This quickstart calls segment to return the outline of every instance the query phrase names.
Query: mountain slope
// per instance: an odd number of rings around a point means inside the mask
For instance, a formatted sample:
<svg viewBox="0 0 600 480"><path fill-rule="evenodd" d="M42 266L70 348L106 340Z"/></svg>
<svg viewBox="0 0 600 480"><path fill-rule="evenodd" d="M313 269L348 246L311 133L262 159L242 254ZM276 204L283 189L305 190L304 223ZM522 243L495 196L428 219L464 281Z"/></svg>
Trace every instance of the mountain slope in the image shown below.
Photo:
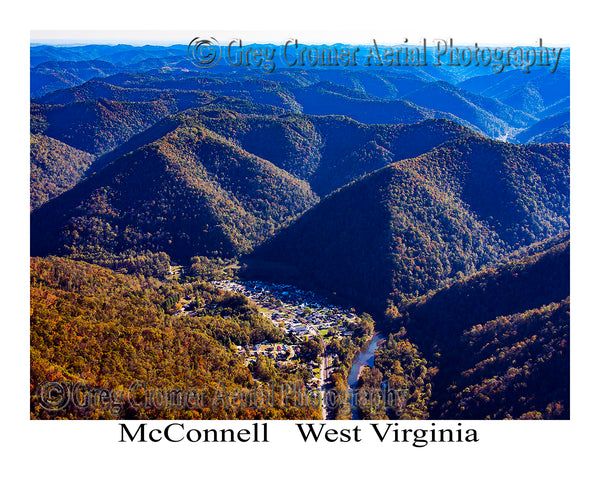
<svg viewBox="0 0 600 480"><path fill-rule="evenodd" d="M570 111L567 110L560 113L544 118L527 129L521 132L516 136L515 140L521 143L545 143L538 140L543 139L547 136L553 139L553 131L562 129L566 134L566 139L563 137L558 137L567 141L563 143L569 143L570 140L568 135L570 122ZM566 132L564 127L566 127Z"/></svg>
<svg viewBox="0 0 600 480"><path fill-rule="evenodd" d="M569 229L569 218L570 150L569 145L533 145L519 146L478 137L453 140L420 157L404 160L403 164L417 171L440 189L460 198L478 218L485 222L513 249L545 239Z"/></svg>
<svg viewBox="0 0 600 480"><path fill-rule="evenodd" d="M502 75L494 74L474 77L458 84L458 86L471 92L497 99L506 105L540 118L547 115L542 112L557 102L566 100L570 94L570 76L567 65L566 69L560 68L553 74L544 69L533 70L528 74L523 74L522 70L505 71Z"/></svg>
<svg viewBox="0 0 600 480"><path fill-rule="evenodd" d="M30 259L30 276L31 333L30 342L30 414L33 419L182 419L319 418L320 409L301 406L307 403L286 403L282 397L285 385L303 381L300 375L273 369L266 371L276 397L265 407L213 401L219 393L222 398L233 398L234 392L243 393L246 399L257 392L250 368L231 347L232 343L243 344L282 340L283 335L245 297L220 291L206 283L197 282L183 286L176 283L149 282L139 276L118 274L106 268L56 257ZM39 389L49 381L77 385L84 402L66 402L55 410L43 408L48 405ZM196 315L176 316L168 305L187 295L192 296L211 306L210 312L200 310ZM145 395L151 392L203 392L188 402L180 396L165 395L159 402ZM85 401L108 389L123 396L111 395L109 401Z"/></svg>
<svg viewBox="0 0 600 480"><path fill-rule="evenodd" d="M570 143L570 122L567 122L557 127L539 134L530 139L530 143Z"/></svg>
<svg viewBox="0 0 600 480"><path fill-rule="evenodd" d="M93 155L74 148L50 137L43 135L31 135L30 142L30 204L32 209L37 207L72 187L82 178L86 171L95 159Z"/></svg>
<svg viewBox="0 0 600 480"><path fill-rule="evenodd" d="M94 60L92 61L64 62L46 62L38 65L30 70L30 96L34 98L56 90L72 87L80 84L95 77L103 77L117 73L117 68L110 63L102 61Z"/></svg>
<svg viewBox="0 0 600 480"><path fill-rule="evenodd" d="M32 103L30 108L31 120L31 133L49 136L80 150L96 155L104 153L130 138L134 134L142 131L170 113L170 109L161 102L116 102L100 99L82 102L75 102L64 105L41 105Z"/></svg>
<svg viewBox="0 0 600 480"><path fill-rule="evenodd" d="M164 251L178 261L188 261L192 255L234 256L271 234L279 227L317 201L308 185L262 159L251 155L200 125L188 124L170 131L156 141L120 158L93 176L34 212L31 218L31 237L32 255L44 255L55 252L70 253L99 250L114 254L133 248L137 250Z"/></svg>
<svg viewBox="0 0 600 480"><path fill-rule="evenodd" d="M409 125L366 125L345 117L329 116L322 117L294 114L281 115L276 117L270 116L245 115L228 111L205 109L187 113L208 128L240 145L246 150L268 160L297 177L309 182L314 191L320 195L325 195L370 172L401 159L421 154L449 140L473 134L470 130L447 120L431 120Z"/></svg>
<svg viewBox="0 0 600 480"><path fill-rule="evenodd" d="M568 229L569 221L569 188L568 146L542 146L520 147L476 137L466 137L448 142L426 154L397 162L373 173L333 193L272 239L256 249L248 259L250 275L287 276L294 281L348 298L381 312L388 298L406 299L438 287L456 275L471 273L489 262L497 261L508 252Z"/></svg>
<svg viewBox="0 0 600 480"><path fill-rule="evenodd" d="M570 244L563 234L561 243L551 242L545 250L479 272L436 291L388 311L389 328L393 331L401 330L394 340L402 338L414 344L437 372L432 382L430 413L435 418L562 418L569 418L569 269ZM378 364L386 377L391 374L391 361L394 357L395 342L392 338L381 350Z"/></svg>
<svg viewBox="0 0 600 480"><path fill-rule="evenodd" d="M182 124L200 124L249 152L267 160L296 177L308 182L317 194L325 195L362 176L397 160L421 154L449 140L471 135L471 131L455 123L445 120L430 120L410 125L365 125L346 117L319 117L297 114L266 114L259 105L243 102L236 104L222 97L201 108L191 109L164 119L98 159L91 171L95 171L121 156L159 138Z"/></svg>
<svg viewBox="0 0 600 480"><path fill-rule="evenodd" d="M278 235L255 250L248 259L252 274L267 275L274 272L309 287L336 293L344 299L350 299L364 307L382 311L386 300L392 292L414 295L434 287L448 277L455 275L460 271L469 271L493 259L503 248L496 235L479 222L454 199L427 183L425 179L413 171L404 169L400 162L380 170L341 189L325 199Z"/></svg>
<svg viewBox="0 0 600 480"><path fill-rule="evenodd" d="M402 98L420 106L437 110L439 112L446 112L468 122L487 136L494 138L501 138L509 134L512 128L527 126L536 121L534 117L514 109L490 98L468 92L445 82L435 82L426 85L420 89L410 93Z"/></svg>

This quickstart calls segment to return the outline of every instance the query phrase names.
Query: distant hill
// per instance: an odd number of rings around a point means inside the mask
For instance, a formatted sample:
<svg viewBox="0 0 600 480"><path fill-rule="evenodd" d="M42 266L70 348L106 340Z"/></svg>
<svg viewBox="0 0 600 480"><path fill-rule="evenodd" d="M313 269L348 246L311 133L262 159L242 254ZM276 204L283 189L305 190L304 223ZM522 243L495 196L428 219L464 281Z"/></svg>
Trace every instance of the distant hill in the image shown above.
<svg viewBox="0 0 600 480"><path fill-rule="evenodd" d="M539 134L532 138L531 137L530 143L570 143L570 122L565 122L565 123L553 129Z"/></svg>
<svg viewBox="0 0 600 480"><path fill-rule="evenodd" d="M93 79L75 87L62 89L49 93L35 100L35 103L47 105L65 105L74 102L81 102L101 99L120 102L150 102L162 99L168 98L168 94L161 90L125 87L116 86L98 79ZM197 96L201 98L202 94Z"/></svg>
<svg viewBox="0 0 600 480"><path fill-rule="evenodd" d="M435 118L434 112L402 100L383 100L366 96L359 96L351 91L332 88L331 84L319 84L301 89L297 89L293 91L294 96L301 105L304 113L316 115L344 115L364 123L374 124L379 123L415 123L430 118Z"/></svg>
<svg viewBox="0 0 600 480"><path fill-rule="evenodd" d="M46 45L34 45L30 47L30 62L31 66L36 66L43 62L54 61L89 61L97 59L101 56L116 52L130 50L136 48L129 45L93 45L71 46L67 47Z"/></svg>
<svg viewBox="0 0 600 480"><path fill-rule="evenodd" d="M570 109L570 96L567 96L549 106L539 113L539 118L543 118L552 116L561 113Z"/></svg>
<svg viewBox="0 0 600 480"><path fill-rule="evenodd" d="M90 61L80 61L72 62L62 61L58 62L54 61L42 63L31 69L30 74L30 95L34 98L56 90L67 88L79 85L95 77L105 77L117 73L118 69L112 64L108 62L96 60Z"/></svg>
<svg viewBox="0 0 600 480"><path fill-rule="evenodd" d="M492 138L505 138L510 132L510 128L527 126L536 121L534 117L507 106L494 99L471 93L445 82L430 83L402 98L424 107L452 114L468 122L481 132Z"/></svg>
<svg viewBox="0 0 600 480"><path fill-rule="evenodd" d="M519 133L515 138L519 143L548 143L555 142L570 143L569 129L570 123L570 111L567 110L549 117L544 118L527 129Z"/></svg>
<svg viewBox="0 0 600 480"><path fill-rule="evenodd" d="M490 97L495 98L506 105L540 118L547 115L541 112L556 103L563 100L570 95L570 74L568 68L566 69L561 65L556 72L551 73L545 69L534 69L529 74L525 74L520 70L507 71L500 74L483 75L468 79L458 84L458 86L469 91Z"/></svg>
<svg viewBox="0 0 600 480"><path fill-rule="evenodd" d="M569 146L542 146L520 147L473 136L450 141L419 157L402 160L375 172L331 194L287 228L259 247L248 257L249 275L288 277L295 282L346 298L383 312L387 298L407 299L438 287L456 275L469 274L515 249L549 237L567 229L569 224Z"/></svg>
<svg viewBox="0 0 600 480"><path fill-rule="evenodd" d="M236 75L221 73L210 77L191 72L172 71L166 72L157 70L146 73L123 72L104 78L98 78L70 89L54 91L40 98L39 103L53 104L96 99L100 97L118 101L162 101L175 106L178 111L204 104L207 96L223 96L271 106L293 113L302 113L314 115L344 115L366 124L408 124L430 119L446 118L478 131L492 138L507 139L513 132L532 125L537 118L491 98L462 89L443 81L433 81L426 75L388 75L381 73L356 72L351 75L343 75L339 72L318 71L278 72L271 76L246 72Z"/></svg>

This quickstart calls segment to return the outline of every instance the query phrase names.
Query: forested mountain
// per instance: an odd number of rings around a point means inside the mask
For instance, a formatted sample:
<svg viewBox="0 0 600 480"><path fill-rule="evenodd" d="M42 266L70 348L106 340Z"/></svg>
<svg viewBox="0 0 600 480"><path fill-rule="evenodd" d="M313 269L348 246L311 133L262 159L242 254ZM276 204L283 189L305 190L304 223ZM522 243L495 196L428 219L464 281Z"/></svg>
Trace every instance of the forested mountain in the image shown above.
<svg viewBox="0 0 600 480"><path fill-rule="evenodd" d="M315 117L299 115L272 116L245 114L229 110L208 107L188 111L166 118L99 159L91 169L95 175L33 218L44 227L32 229L32 248L41 254L64 252L93 245L114 254L128 249L164 251L175 258L187 259L195 254L235 255L266 239L289 220L315 203L318 198L313 191L323 196L351 181L397 160L422 153L443 142L471 134L468 130L444 119L405 126L367 126L343 117ZM186 221L169 220L170 215L181 215L180 209L191 209L190 204L197 207L196 213L185 214ZM156 210L158 201L150 196L165 197L161 210ZM90 234L91 222L105 234ZM142 182L147 182L148 189L132 188ZM136 235L119 233L115 228L122 232L131 228ZM155 233L150 240L150 232L162 232L162 241ZM103 209L117 210L107 216ZM77 227L70 226L76 217L79 223ZM99 168L112 162L106 171ZM101 197L103 207L95 205Z"/></svg>
<svg viewBox="0 0 600 480"><path fill-rule="evenodd" d="M130 138L133 135L146 129L170 113L169 107L160 102L117 102L101 99L82 102L73 102L66 105L39 105L32 102L30 110L31 133L49 136L80 150L96 155L109 151Z"/></svg>
<svg viewBox="0 0 600 480"><path fill-rule="evenodd" d="M301 106L304 113L318 115L345 115L361 122L374 124L379 123L415 123L430 118L436 118L435 112L418 106L402 100L383 100L363 95L357 95L357 92L350 90L341 91L333 85L328 83L319 83L302 89L297 89L293 91L295 97Z"/></svg>
<svg viewBox="0 0 600 480"><path fill-rule="evenodd" d="M560 145L522 147L471 136L450 141L421 156L399 161L351 184L327 197L290 226L256 249L248 259L253 274L288 276L297 282L364 303L368 307L382 310L389 295L401 299L413 297L439 286L454 276L473 272L487 263L496 261L513 250L568 229L569 147Z"/></svg>
<svg viewBox="0 0 600 480"><path fill-rule="evenodd" d="M569 360L570 98L568 49L556 71L511 69L489 75L491 68L437 66L417 67L289 68L279 63L272 73L258 67L228 65L224 48L222 62L210 69L196 68L187 55L187 46L145 47L93 45L65 48L45 46L31 47L30 161L31 329L32 418L55 418L36 404L34 386L46 380L83 382L94 387L123 389L131 379L147 381L150 387L249 388L256 382L298 381L318 386L326 356L335 370L323 388L345 391L353 355L373 332L373 316L378 330L390 334L377 353L374 366L363 370L357 385L377 390L388 387L409 392L405 402L388 408L363 406L357 412L363 418L569 418ZM241 295L221 291L199 281L238 278L286 283L285 291L310 290L364 314L367 330L333 307L328 318L306 306L273 312L268 320ZM319 418L322 411L278 408L267 411L206 410L181 413L127 409L126 418ZM279 371L253 346L244 363L234 352L237 346L277 340L284 331L288 342L298 341L300 370ZM287 323L298 320L305 328L310 317L315 322L314 337L306 346ZM66 418L97 418L107 414L103 409L69 409ZM182 294L190 297L198 316L175 315ZM280 308L274 296L264 301Z"/></svg>
<svg viewBox="0 0 600 480"><path fill-rule="evenodd" d="M248 407L226 407L224 402L212 402L217 395L233 399L234 391L250 393L256 386L250 370L231 348L232 343L242 344L281 339L281 331L273 327L244 297L221 292L210 285L198 282L184 286L173 284L167 285L150 278L117 274L111 270L81 262L51 257L46 259L32 258L30 270L31 288L31 386L37 386L49 381L82 385L81 394L106 388L123 395L115 405L71 403L63 410L56 412L43 410L36 400L36 391L32 391L31 418L122 418L137 419L160 418L216 419L291 418L317 418L321 412L307 407L278 405L280 388L274 388L276 397L262 408L252 408L252 402L247 402ZM189 295L212 307L212 313L195 316L175 316L167 307L169 299L178 298ZM172 390L205 394L203 403L187 403L168 400L174 408L161 408L167 401L151 403L144 396L148 393ZM264 378L276 385L301 381L298 376L282 372L271 367Z"/></svg>
<svg viewBox="0 0 600 480"><path fill-rule="evenodd" d="M402 74L388 75L359 72L352 73L318 71L284 71L272 75L241 72L236 75L223 72L209 76L174 70L165 71L155 70L147 73L135 73L123 72L103 78L97 78L69 89L53 91L36 100L44 104L60 104L104 98L116 101L146 101L164 102L179 111L206 103L207 95L214 97L225 96L273 106L290 112L318 115L345 115L363 123L407 124L435 118L445 118L474 129L492 138L509 138L516 132L532 125L538 120L538 109L532 114L492 98L425 76ZM561 84L540 108L549 107L569 94L567 86Z"/></svg>
<svg viewBox="0 0 600 480"><path fill-rule="evenodd" d="M506 71L501 75L496 74L477 76L466 80L458 84L458 86L469 91L497 99L506 105L540 118L547 115L543 111L564 98L566 92L568 96L570 85L570 78L568 70L559 68L553 74L543 69L536 69L525 75L519 70Z"/></svg>
<svg viewBox="0 0 600 480"><path fill-rule="evenodd" d="M567 110L560 113L546 117L520 133L514 139L521 143L570 143L569 129L570 123L570 111Z"/></svg>
<svg viewBox="0 0 600 480"><path fill-rule="evenodd" d="M570 143L570 122L565 122L565 123L557 127L539 134L530 139L530 143Z"/></svg>
<svg viewBox="0 0 600 480"><path fill-rule="evenodd" d="M31 243L32 255L44 255L55 252L70 253L100 250L115 254L133 248L137 250L163 251L180 261L188 261L194 254L232 256L245 251L316 202L316 198L308 185L267 161L252 155L198 124L190 123L167 132L158 140L122 157L71 190L32 213Z"/></svg>
<svg viewBox="0 0 600 480"><path fill-rule="evenodd" d="M399 348L406 348L406 342L417 346L418 358L426 358L433 374L429 414L434 418L569 418L569 264L570 246L564 235L546 245L544 250L479 272L440 289L406 303L388 308L387 317L390 329L399 333L390 338L378 354L380 360L376 363L384 372L384 379L393 374L392 363Z"/></svg>
<svg viewBox="0 0 600 480"><path fill-rule="evenodd" d="M95 159L93 155L76 149L57 140L43 135L31 135L30 144L30 203L32 209L37 207L72 187L78 182Z"/></svg>
<svg viewBox="0 0 600 480"><path fill-rule="evenodd" d="M317 194L324 195L370 172L401 159L421 154L448 140L472 134L469 130L446 120L427 121L409 125L365 125L345 117L329 116L322 117L293 114L270 116L245 115L233 112L205 109L183 114L190 116L210 129L240 145L249 152L266 159L295 176L308 182Z"/></svg>
<svg viewBox="0 0 600 480"><path fill-rule="evenodd" d="M405 99L427 108L434 108L438 111L450 113L468 122L484 134L492 138L499 138L507 135L511 128L517 128L526 126L536 119L528 115L503 104L496 100L467 92L446 82L436 82L428 84L404 97Z"/></svg>
<svg viewBox="0 0 600 480"><path fill-rule="evenodd" d="M97 60L90 61L64 61L60 62L52 61L42 63L31 69L30 74L30 84L31 96L34 98L56 90L63 89L79 85L95 77L103 77L117 73L118 69L112 64L108 62Z"/></svg>

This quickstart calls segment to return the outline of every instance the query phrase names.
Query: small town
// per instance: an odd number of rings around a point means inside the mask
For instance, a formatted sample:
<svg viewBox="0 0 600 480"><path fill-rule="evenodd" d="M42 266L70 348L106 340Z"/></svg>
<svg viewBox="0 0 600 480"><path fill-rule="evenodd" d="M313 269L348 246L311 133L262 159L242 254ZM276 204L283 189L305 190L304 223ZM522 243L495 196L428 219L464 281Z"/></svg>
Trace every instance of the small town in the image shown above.
<svg viewBox="0 0 600 480"><path fill-rule="evenodd" d="M303 341L314 339L318 341L325 347L330 340L353 335L349 326L358 319L353 312L330 304L323 298L311 292L304 291L294 286L257 281L237 282L224 280L211 282L219 289L243 294L256 304L261 314L270 319L273 325L283 330L292 342L291 344L280 343L276 344L265 342L255 345L240 345L236 347L240 355L245 355L246 363L255 362L260 355L274 359L277 367L294 370L302 368L311 371L311 377L307 384L308 388L323 389L329 373L328 369L335 358L329 358L326 351L320 359L320 364L314 361L303 364L296 354L296 350Z"/></svg>

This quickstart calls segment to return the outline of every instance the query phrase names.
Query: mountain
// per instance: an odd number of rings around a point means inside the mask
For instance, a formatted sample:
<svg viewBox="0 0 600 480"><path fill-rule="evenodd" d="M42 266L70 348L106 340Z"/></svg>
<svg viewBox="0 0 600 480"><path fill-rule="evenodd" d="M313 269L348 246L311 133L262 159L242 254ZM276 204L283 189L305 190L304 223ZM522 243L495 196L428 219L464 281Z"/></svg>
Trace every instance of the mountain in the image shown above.
<svg viewBox="0 0 600 480"><path fill-rule="evenodd" d="M308 182L317 194L325 195L362 176L395 161L424 153L448 140L472 134L470 130L447 120L431 120L409 125L365 125L347 117L288 114L276 116L248 115L238 112L205 109L195 111L195 121L202 122L206 127L237 144L249 152L266 159L297 177ZM189 111L183 115L192 115Z"/></svg>
<svg viewBox="0 0 600 480"><path fill-rule="evenodd" d="M539 113L538 117L541 118L549 117L556 114L561 113L565 111L570 109L570 96L568 96L554 103Z"/></svg>
<svg viewBox="0 0 600 480"><path fill-rule="evenodd" d="M31 135L30 142L30 202L32 210L74 186L84 175L86 171L95 159L93 155L76 149L57 140L43 135Z"/></svg>
<svg viewBox="0 0 600 480"><path fill-rule="evenodd" d="M31 220L31 255L45 255L56 252L80 254L87 251L95 255L98 250L112 256L132 248L137 250L164 251L177 261L186 262L194 255L222 256L231 257L247 250L316 202L317 198L306 183L294 177L265 160L250 154L199 124L189 122L164 133L163 137L121 157L94 175L32 213Z"/></svg>
<svg viewBox="0 0 600 480"><path fill-rule="evenodd" d="M112 63L96 60L91 61L63 62L45 62L38 65L30 70L30 96L34 98L56 90L77 86L95 77L103 77L117 73L118 69Z"/></svg>
<svg viewBox="0 0 600 480"><path fill-rule="evenodd" d="M242 101L236 102L228 101L227 97L220 97L200 108L191 109L166 118L99 158L92 168L92 172L121 156L154 141L183 123L198 123L241 147L248 152L265 159L298 178L307 181L318 195L325 195L353 180L400 159L421 154L448 140L472 134L470 130L447 120L432 120L410 125L365 125L346 117L329 116L323 117L295 114L286 114L276 109Z"/></svg>
<svg viewBox="0 0 600 480"><path fill-rule="evenodd" d="M32 45L30 48L30 65L34 67L42 63L52 61L88 61L95 60L104 55L120 51L132 50L133 46L118 44L120 45L93 45L71 46L67 47L46 45Z"/></svg>
<svg viewBox="0 0 600 480"><path fill-rule="evenodd" d="M344 115L366 124L410 124L429 119L446 118L478 131L492 138L505 138L535 122L537 118L507 106L493 99L464 90L442 81L429 81L413 76L388 75L359 72L349 76L343 76L333 71L329 73L297 72L293 76L287 71L272 76L222 73L209 77L187 72L168 72L154 71L147 73L121 73L88 82L70 89L54 91L38 99L38 103L57 104L96 99L100 97L116 101L160 101L176 106L178 111L205 103L208 97L227 97L275 107L289 112L316 115Z"/></svg>
<svg viewBox="0 0 600 480"><path fill-rule="evenodd" d="M51 92L36 99L35 103L47 105L66 105L73 102L83 102L91 100L97 100L101 98L109 101L126 102L150 102L159 100L169 98L169 94L161 90L138 88L116 86L98 79L93 79L71 88L66 88ZM198 95L199 99L203 96Z"/></svg>
<svg viewBox="0 0 600 480"><path fill-rule="evenodd" d="M570 125L570 111L568 110L545 118L541 120L525 130L519 133L514 139L521 143L548 143L555 142L570 143L569 129Z"/></svg>
<svg viewBox="0 0 600 480"><path fill-rule="evenodd" d="M415 123L430 118L436 118L433 112L429 110L402 100L383 100L362 95L347 89L342 90L329 83L320 83L292 91L294 96L301 105L304 113L316 115L343 115L348 116L360 122L372 124L379 123Z"/></svg>
<svg viewBox="0 0 600 480"><path fill-rule="evenodd" d="M506 105L540 118L544 116L541 112L556 103L570 96L570 76L568 68L561 64L555 73L551 73L545 69L534 69L529 74L525 74L520 70L504 71L502 75L495 74L473 77L458 84L459 87L481 95L494 98Z"/></svg>
<svg viewBox="0 0 600 480"><path fill-rule="evenodd" d="M510 134L512 128L525 127L535 122L535 118L501 103L495 99L472 93L445 82L430 83L402 98L420 106L451 114L470 123L479 131L491 138L503 138Z"/></svg>
<svg viewBox="0 0 600 480"><path fill-rule="evenodd" d="M570 143L570 122L567 122L557 127L539 134L534 137L529 141L532 143Z"/></svg>
<svg viewBox="0 0 600 480"><path fill-rule="evenodd" d="M389 298L407 299L439 287L454 276L472 273L486 264L497 261L512 250L549 237L569 228L569 149L567 145L534 146L522 147L472 136L449 141L425 154L396 162L354 182L331 194L289 226L259 247L247 259L249 276L277 277L355 301L362 307L382 312Z"/></svg>
<svg viewBox="0 0 600 480"><path fill-rule="evenodd" d="M570 145L537 145L519 146L504 142L494 141L480 137L468 139L460 139L449 142L420 157L403 161L403 165L415 169L437 187L461 199L478 218L487 223L512 250L545 239L569 229Z"/></svg>
<svg viewBox="0 0 600 480"><path fill-rule="evenodd" d="M485 269L426 295L388 310L389 329L400 333L389 338L376 363L384 372L384 377L389 376L398 341L407 341L413 344L436 372L432 380L430 415L434 418L569 418L569 298L570 244L567 233L540 245L528 255L512 259L496 267Z"/></svg>
<svg viewBox="0 0 600 480"><path fill-rule="evenodd" d="M31 134L41 134L54 138L75 148L95 155L99 155L112 149L125 141L135 134L144 130L172 112L169 107L159 102L115 102L102 99L79 102L75 102L64 105L42 105L31 103L30 110Z"/></svg>

